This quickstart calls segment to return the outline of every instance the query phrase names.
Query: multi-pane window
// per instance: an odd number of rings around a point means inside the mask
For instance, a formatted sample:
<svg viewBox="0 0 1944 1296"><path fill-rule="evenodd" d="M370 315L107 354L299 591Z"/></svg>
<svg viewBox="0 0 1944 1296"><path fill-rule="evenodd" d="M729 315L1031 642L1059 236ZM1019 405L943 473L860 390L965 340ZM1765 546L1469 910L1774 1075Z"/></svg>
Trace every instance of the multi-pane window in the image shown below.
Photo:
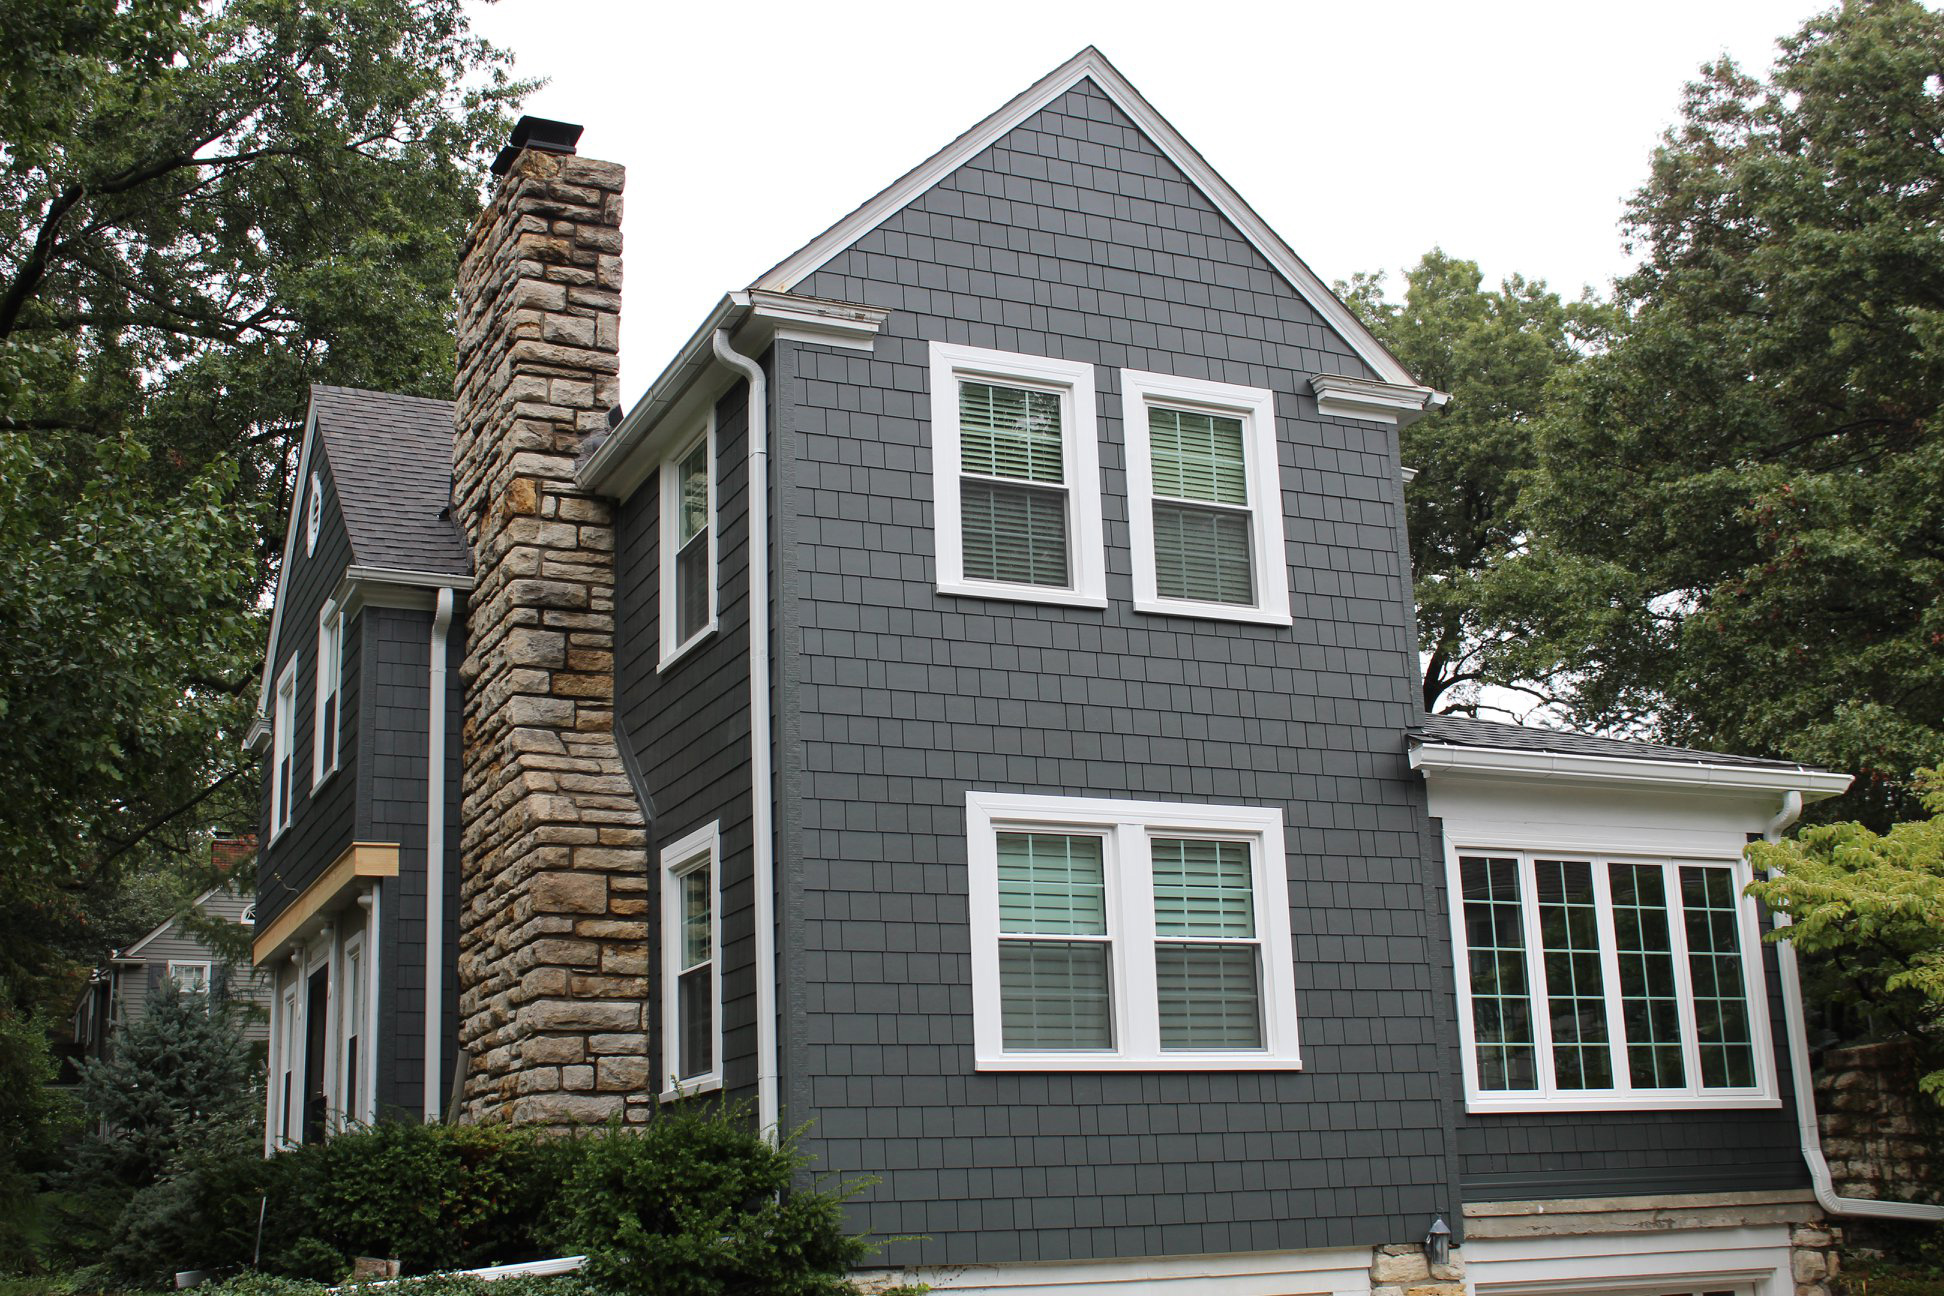
<svg viewBox="0 0 1944 1296"><path fill-rule="evenodd" d="M1105 593L1093 369L1088 365L940 343L931 344L934 496L939 587L943 592L1103 606Z"/></svg>
<svg viewBox="0 0 1944 1296"><path fill-rule="evenodd" d="M273 836L289 825L293 816L296 791L294 760L299 656L294 652L277 682L274 701L271 784L271 819Z"/></svg>
<svg viewBox="0 0 1944 1296"><path fill-rule="evenodd" d="M1766 1023L1751 1006L1761 1004L1759 948L1739 864L1569 858L1526 852L1460 853L1456 861L1457 923L1467 1016L1469 1090L1475 1110L1538 1101L1653 1105L1666 1100L1764 1100L1770 1098Z"/></svg>
<svg viewBox="0 0 1944 1296"><path fill-rule="evenodd" d="M1293 1068L1299 1064L1280 815L1275 810L973 793L968 794L968 858L971 869L976 1053L981 1069L1098 1069Z"/></svg>
<svg viewBox="0 0 1944 1296"><path fill-rule="evenodd" d="M342 675L342 642L343 622L341 609L328 602L320 617L316 671L316 699L313 744L313 782L314 786L336 769L338 761L340 679Z"/></svg>
<svg viewBox="0 0 1944 1296"><path fill-rule="evenodd" d="M343 945L339 1016L339 1063L341 1070L339 1085L339 1105L342 1121L357 1121L366 1118L361 1089L365 1059L361 1054L365 1038L366 996L366 971L363 934L347 937Z"/></svg>
<svg viewBox="0 0 1944 1296"><path fill-rule="evenodd" d="M182 994L208 996L211 986L211 964L204 961L183 962L169 961L166 970L169 978Z"/></svg>
<svg viewBox="0 0 1944 1296"><path fill-rule="evenodd" d="M1137 610L1284 625L1290 624L1279 464L1276 447L1274 399L1270 391L1125 369L1121 372L1123 424L1127 440L1130 541L1133 549L1135 602Z"/></svg>
<svg viewBox="0 0 1944 1296"><path fill-rule="evenodd" d="M662 939L663 1066L668 1094L689 1094L719 1087L722 1078L719 1051L721 1003L719 896L719 836L715 823L676 842L663 852Z"/></svg>
<svg viewBox="0 0 1944 1296"><path fill-rule="evenodd" d="M712 421L700 434L669 459L662 467L661 585L662 663L665 667L715 627L717 614L715 497L714 492L715 429Z"/></svg>

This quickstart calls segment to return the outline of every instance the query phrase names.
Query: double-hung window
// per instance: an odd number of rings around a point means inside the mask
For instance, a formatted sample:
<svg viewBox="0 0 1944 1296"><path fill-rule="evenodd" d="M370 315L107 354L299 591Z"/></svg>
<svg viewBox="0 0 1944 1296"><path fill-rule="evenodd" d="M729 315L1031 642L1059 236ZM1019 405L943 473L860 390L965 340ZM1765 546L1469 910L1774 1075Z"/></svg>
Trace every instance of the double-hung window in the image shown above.
<svg viewBox="0 0 1944 1296"><path fill-rule="evenodd" d="M293 653L277 682L274 699L271 787L271 820L273 837L289 825L293 817L296 792L294 760L299 654Z"/></svg>
<svg viewBox="0 0 1944 1296"><path fill-rule="evenodd" d="M660 584L661 666L666 668L717 627L717 537L714 469L716 454L716 429L712 414L704 427L664 462L661 471Z"/></svg>
<svg viewBox="0 0 1944 1296"><path fill-rule="evenodd" d="M1125 434L1135 605L1139 611L1291 625L1273 392L1134 370L1121 370L1122 411Z"/></svg>
<svg viewBox="0 0 1944 1296"><path fill-rule="evenodd" d="M668 1082L663 1097L694 1094L719 1088L723 1079L719 1046L722 993L720 946L720 848L718 824L712 823L668 846L662 853L662 1014L663 1066Z"/></svg>
<svg viewBox="0 0 1944 1296"><path fill-rule="evenodd" d="M932 432L938 588L945 593L1105 607L1106 600L1094 373L1092 365L935 342L930 347Z"/></svg>
<svg viewBox="0 0 1944 1296"><path fill-rule="evenodd" d="M181 993L188 995L207 996L211 988L211 964L205 961L168 961L166 969L167 976Z"/></svg>
<svg viewBox="0 0 1944 1296"><path fill-rule="evenodd" d="M1740 862L1618 858L1548 852L1466 849L1454 855L1455 930L1460 956L1468 1104L1473 1111L1575 1108L1586 1110L1725 1105L1774 1105L1773 1072L1754 903L1742 896L1746 868Z"/></svg>
<svg viewBox="0 0 1944 1296"><path fill-rule="evenodd" d="M1189 1070L1294 1069L1300 1065L1281 812L1272 809L972 793L967 798L976 1061L981 1070Z"/></svg>
<svg viewBox="0 0 1944 1296"><path fill-rule="evenodd" d="M319 620L313 753L313 786L318 785L337 768L340 721L339 712L340 683L342 672L342 643L343 621L341 609L334 603L327 602Z"/></svg>

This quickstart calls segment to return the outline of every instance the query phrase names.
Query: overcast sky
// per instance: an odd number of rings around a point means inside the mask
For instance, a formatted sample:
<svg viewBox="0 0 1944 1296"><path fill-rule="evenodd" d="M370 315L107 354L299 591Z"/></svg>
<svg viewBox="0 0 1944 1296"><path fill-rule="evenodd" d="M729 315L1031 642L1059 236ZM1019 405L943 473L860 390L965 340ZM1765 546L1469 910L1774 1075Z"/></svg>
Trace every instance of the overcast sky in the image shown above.
<svg viewBox="0 0 1944 1296"><path fill-rule="evenodd" d="M628 166L622 360L624 403L630 405L724 292L739 288L1088 43L1096 45L1328 282L1368 269L1398 272L1434 245L1479 262L1491 280L1518 270L1572 295L1626 268L1617 221L1661 133L1677 116L1682 84L1723 51L1755 70L1768 68L1776 40L1828 5L1794 0L1628 0L1624 3L1233 3L1229 0L838 3L671 4L660 0L506 0L474 6L477 30L516 55L519 75L549 79L526 110L584 124L581 152Z"/></svg>

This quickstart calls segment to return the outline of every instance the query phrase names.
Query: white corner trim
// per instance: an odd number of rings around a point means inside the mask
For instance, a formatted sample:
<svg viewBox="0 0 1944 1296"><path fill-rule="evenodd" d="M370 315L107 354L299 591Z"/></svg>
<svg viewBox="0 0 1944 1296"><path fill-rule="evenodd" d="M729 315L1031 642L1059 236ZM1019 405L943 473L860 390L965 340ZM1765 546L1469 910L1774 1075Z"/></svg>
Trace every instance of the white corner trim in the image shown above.
<svg viewBox="0 0 1944 1296"><path fill-rule="evenodd" d="M1407 425L1424 414L1442 407L1449 401L1448 395L1421 385L1386 382L1337 375L1319 374L1310 379L1320 416L1331 418L1359 419L1395 425Z"/></svg>
<svg viewBox="0 0 1944 1296"><path fill-rule="evenodd" d="M1380 377L1395 384L1412 384L1409 372L1169 122L1092 46L1088 46L761 276L753 287L787 291L927 190L1084 79L1089 79L1122 110Z"/></svg>
<svg viewBox="0 0 1944 1296"><path fill-rule="evenodd" d="M1139 1071L1289 1071L1301 1069L1298 1006L1294 985L1283 812L1277 808L1014 794L971 791L965 795L976 1070L983 1071L1074 1072ZM1102 836L1115 1048L1111 1050L1007 1052L1003 1044L999 954L1001 939L997 834L1004 831L1085 832ZM1262 974L1262 1044L1259 1049L1163 1050L1160 1041L1149 837L1159 833L1246 840L1251 844L1256 931Z"/></svg>
<svg viewBox="0 0 1944 1296"><path fill-rule="evenodd" d="M1100 471L1095 369L1091 364L933 341L929 345L932 486L937 589L943 594L1099 608L1107 607L1104 543L1101 504L1104 488ZM962 458L959 419L959 380L970 378L1058 394L1062 409L1062 445L1069 528L1069 587L1056 587L975 579L965 576L960 482Z"/></svg>
<svg viewBox="0 0 1944 1296"><path fill-rule="evenodd" d="M1284 537L1284 503L1273 392L1261 389L1124 368L1119 372L1135 609L1139 612L1290 626L1290 570ZM1153 512L1154 496L1148 410L1151 405L1196 409L1239 417L1244 425L1244 442L1257 601L1252 606L1160 597L1158 590Z"/></svg>
<svg viewBox="0 0 1944 1296"><path fill-rule="evenodd" d="M1800 790L1808 802L1840 795L1853 780L1849 775L1801 767L1784 768L1622 758L1464 746L1414 740L1409 751L1410 765L1429 776L1455 774L1504 777L1509 779L1607 783L1701 790Z"/></svg>

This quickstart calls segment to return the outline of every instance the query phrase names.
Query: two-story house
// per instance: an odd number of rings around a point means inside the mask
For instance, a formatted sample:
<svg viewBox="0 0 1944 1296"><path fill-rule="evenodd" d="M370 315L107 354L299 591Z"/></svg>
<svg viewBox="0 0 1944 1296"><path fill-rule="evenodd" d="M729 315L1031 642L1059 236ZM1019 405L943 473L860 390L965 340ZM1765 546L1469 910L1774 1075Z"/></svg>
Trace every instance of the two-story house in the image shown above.
<svg viewBox="0 0 1944 1296"><path fill-rule="evenodd" d="M524 118L461 265L456 401L316 390L257 732L267 763L258 956L277 975L269 1142L389 1111L571 1125L716 1093L749 1102L762 1127L800 1127L820 1169L877 1180L853 1203L857 1225L900 1236L883 1261L945 1289L1261 1293L1439 1290L1784 1294L1824 1273L1813 1118L1789 950L1763 944L1741 848L1848 779L1795 765L1421 714L1397 430L1439 405L1130 84L1089 48L714 309L625 415L617 409L622 169L575 155L579 127Z"/></svg>

